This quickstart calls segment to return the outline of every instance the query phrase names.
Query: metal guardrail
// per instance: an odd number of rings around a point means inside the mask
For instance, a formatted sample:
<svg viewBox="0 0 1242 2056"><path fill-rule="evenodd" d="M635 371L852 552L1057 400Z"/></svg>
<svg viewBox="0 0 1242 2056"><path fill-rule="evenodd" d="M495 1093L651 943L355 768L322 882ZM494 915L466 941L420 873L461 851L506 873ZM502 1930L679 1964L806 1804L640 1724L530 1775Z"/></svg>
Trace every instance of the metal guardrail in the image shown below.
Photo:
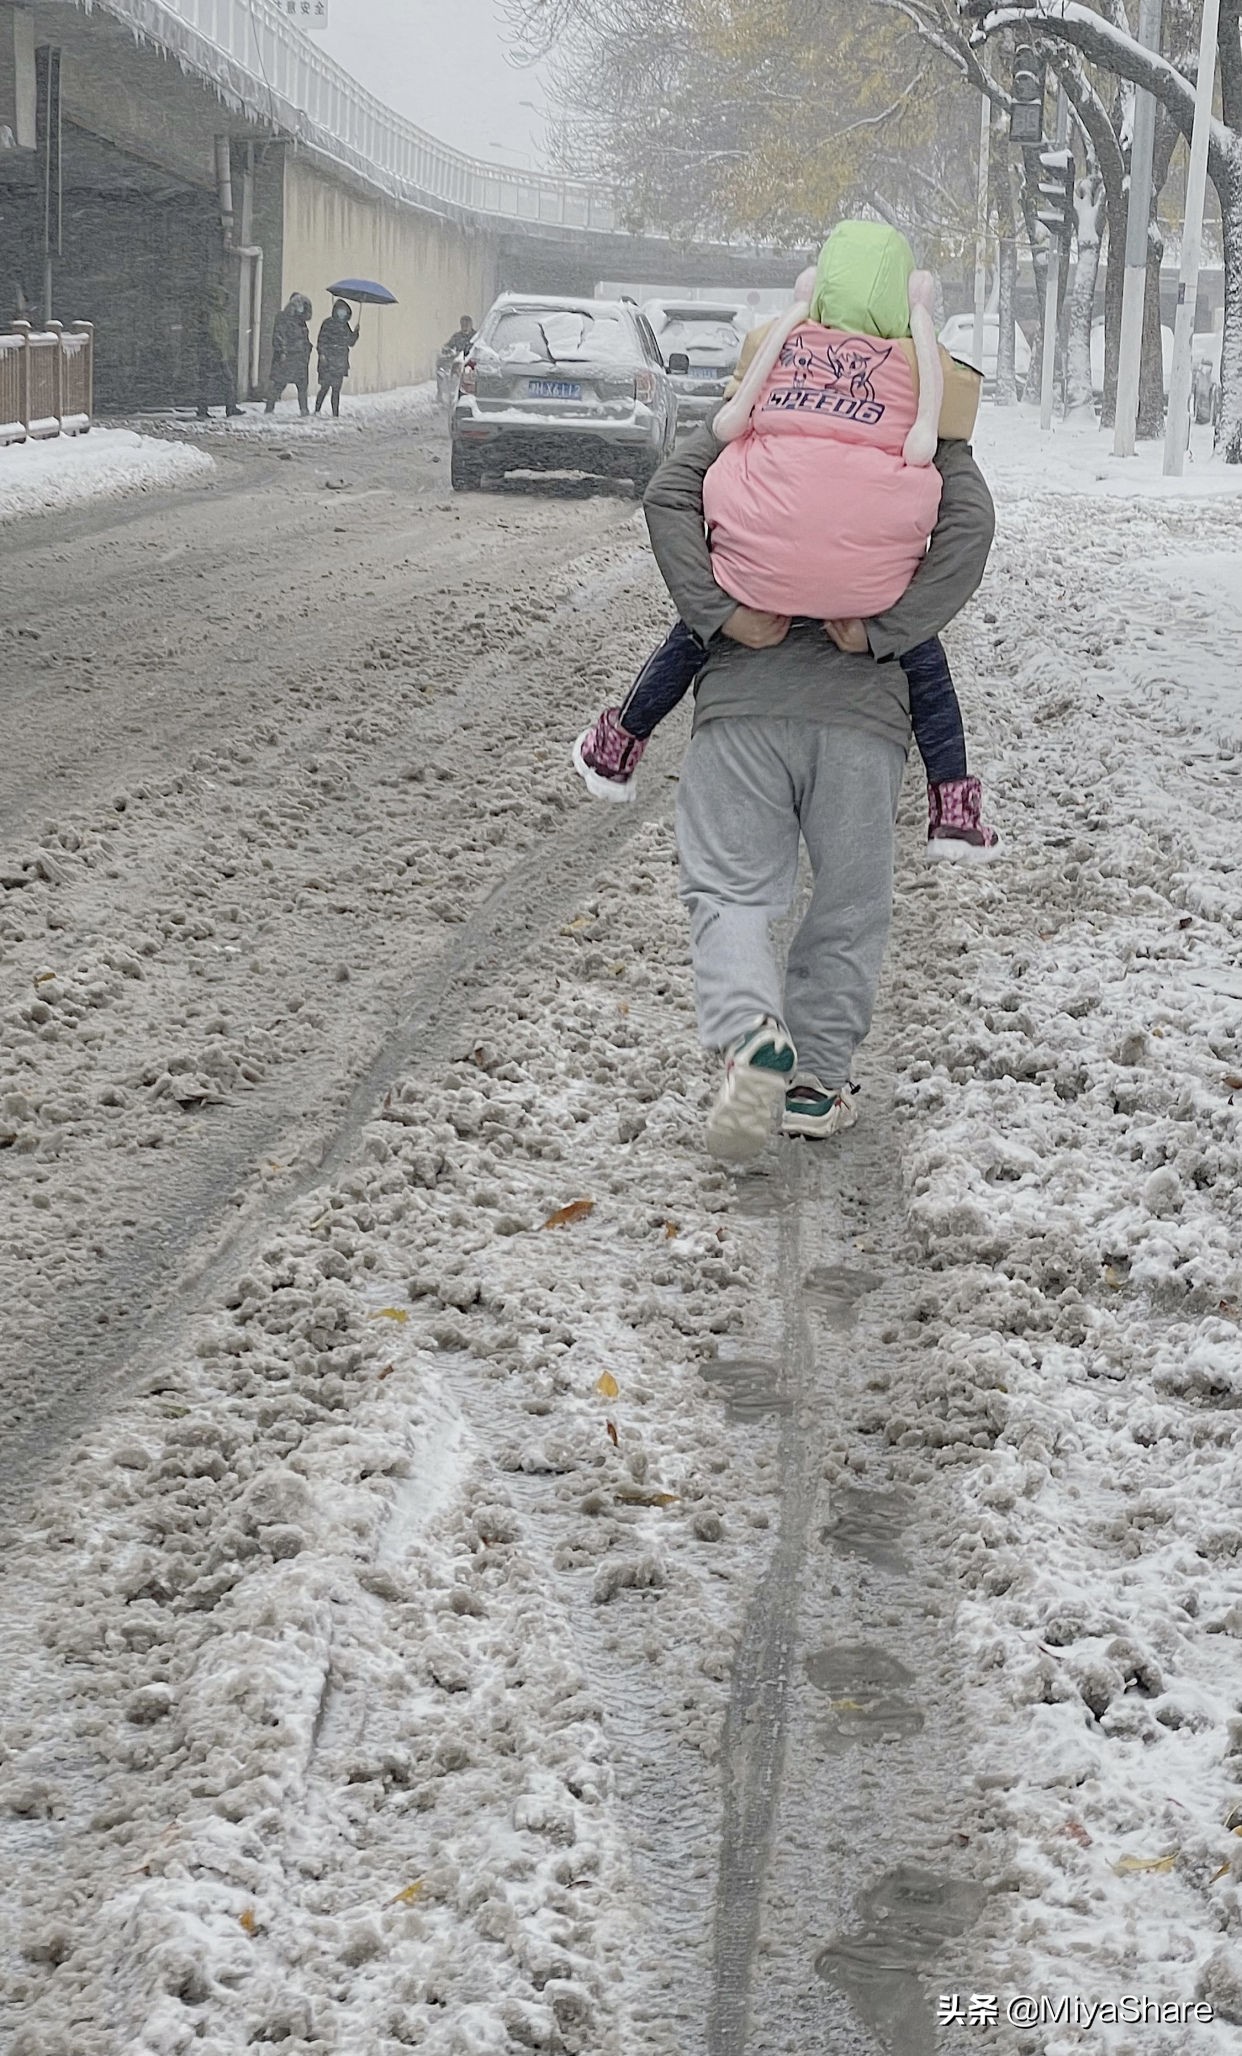
<svg viewBox="0 0 1242 2056"><path fill-rule="evenodd" d="M584 231L615 232L619 225L613 193L591 181L518 170L474 158L445 145L380 102L283 17L272 0L76 0L79 6L99 5L209 79L252 117L283 131L387 193L411 203L512 222Z"/></svg>
<svg viewBox="0 0 1242 2056"><path fill-rule="evenodd" d="M67 330L55 321L36 331L29 322L17 321L8 333L0 334L0 444L88 432L93 408L93 324L78 321Z"/></svg>

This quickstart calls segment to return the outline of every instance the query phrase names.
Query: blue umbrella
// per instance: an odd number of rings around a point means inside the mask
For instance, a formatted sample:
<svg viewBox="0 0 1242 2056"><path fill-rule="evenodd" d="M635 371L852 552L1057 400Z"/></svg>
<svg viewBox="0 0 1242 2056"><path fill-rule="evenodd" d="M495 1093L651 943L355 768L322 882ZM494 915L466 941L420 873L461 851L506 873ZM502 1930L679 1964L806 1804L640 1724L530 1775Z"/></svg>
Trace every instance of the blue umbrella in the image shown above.
<svg viewBox="0 0 1242 2056"><path fill-rule="evenodd" d="M377 282L358 279L346 279L330 286L327 291L337 297L363 304L380 306L397 305L396 297L385 287Z"/></svg>

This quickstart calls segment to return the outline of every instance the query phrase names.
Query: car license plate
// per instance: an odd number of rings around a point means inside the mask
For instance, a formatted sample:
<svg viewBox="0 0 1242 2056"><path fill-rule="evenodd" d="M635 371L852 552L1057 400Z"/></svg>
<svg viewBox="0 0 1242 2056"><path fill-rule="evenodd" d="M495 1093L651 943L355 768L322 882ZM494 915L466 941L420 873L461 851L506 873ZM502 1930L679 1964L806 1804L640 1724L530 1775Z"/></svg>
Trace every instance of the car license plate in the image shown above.
<svg viewBox="0 0 1242 2056"><path fill-rule="evenodd" d="M535 398L561 400L580 400L582 396L582 388L581 383L561 380L533 379L527 382L528 395Z"/></svg>

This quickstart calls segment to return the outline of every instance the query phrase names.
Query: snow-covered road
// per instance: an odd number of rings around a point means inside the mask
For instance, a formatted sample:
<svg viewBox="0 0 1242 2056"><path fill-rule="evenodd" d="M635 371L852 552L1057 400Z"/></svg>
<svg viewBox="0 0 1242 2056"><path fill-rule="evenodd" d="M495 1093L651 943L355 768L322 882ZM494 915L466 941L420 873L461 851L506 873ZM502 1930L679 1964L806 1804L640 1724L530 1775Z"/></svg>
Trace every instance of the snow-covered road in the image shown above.
<svg viewBox="0 0 1242 2056"><path fill-rule="evenodd" d="M7 539L0 817L3 1618L0 1633L0 1842L5 1868L0 2045L14 2056L487 2056L521 2048L609 2056L889 2056L978 2049L1226 2052L1242 2021L1242 1557L1237 1430L1242 1393L1242 884L1238 884L1242 497L1216 478L1167 497L1062 436L1052 466L1026 424L990 423L982 447L1002 513L993 570L952 644L975 751L1011 854L982 874L920 864L921 782L907 781L897 926L858 1127L830 1152L788 1146L736 1181L703 1159L696 1138L711 1078L695 1046L669 822L681 723L648 754L638 809L592 809L564 771L564 740L641 656L667 609L624 497L511 491L451 500L434 423L374 424L322 464L303 438L211 439L212 482L162 503L68 516ZM1201 2007L1200 2020L991 2026L1024 1993Z"/></svg>

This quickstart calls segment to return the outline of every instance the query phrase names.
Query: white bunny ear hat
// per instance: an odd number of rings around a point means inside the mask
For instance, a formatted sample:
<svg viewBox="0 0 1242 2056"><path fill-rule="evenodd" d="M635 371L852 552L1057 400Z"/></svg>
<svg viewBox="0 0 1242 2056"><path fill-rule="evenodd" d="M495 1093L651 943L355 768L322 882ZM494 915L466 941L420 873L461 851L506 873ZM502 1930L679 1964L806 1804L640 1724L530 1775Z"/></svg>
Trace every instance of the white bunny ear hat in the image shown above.
<svg viewBox="0 0 1242 2056"><path fill-rule="evenodd" d="M923 468L931 463L937 447L944 388L943 369L933 319L935 281L929 271L914 271L909 280L911 334L915 350L919 387L918 412L903 446L903 458L909 466Z"/></svg>
<svg viewBox="0 0 1242 2056"><path fill-rule="evenodd" d="M943 394L943 370L933 322L934 280L930 271L914 271L909 282L912 338L918 371L919 397L917 415L903 446L904 462L920 469L931 463L937 446ZM808 318L816 271L810 266L797 279L793 304L771 325L734 396L717 411L712 430L720 442L730 443L746 432L755 405L792 332Z"/></svg>

